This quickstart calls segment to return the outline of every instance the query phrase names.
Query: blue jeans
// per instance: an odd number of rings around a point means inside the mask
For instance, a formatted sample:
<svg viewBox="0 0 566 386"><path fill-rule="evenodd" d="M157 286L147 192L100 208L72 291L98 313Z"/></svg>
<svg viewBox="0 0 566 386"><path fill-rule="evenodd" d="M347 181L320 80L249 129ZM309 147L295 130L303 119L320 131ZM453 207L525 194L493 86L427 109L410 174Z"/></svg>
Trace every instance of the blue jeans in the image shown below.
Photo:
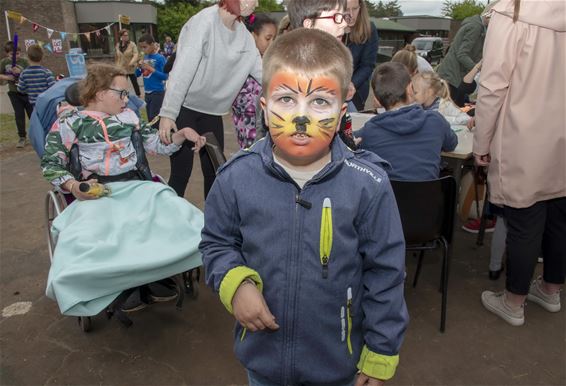
<svg viewBox="0 0 566 386"><path fill-rule="evenodd" d="M249 382L249 386L281 386L280 384L274 383L262 377L256 373L249 370L247 370ZM356 378L354 377L352 380L345 383L335 384L325 384L320 386L354 386ZM286 385L289 386L317 386L314 384L298 384L296 385Z"/></svg>
<svg viewBox="0 0 566 386"><path fill-rule="evenodd" d="M145 96L146 107L148 122L152 121L159 113L163 102L165 91L154 91L156 92L146 93Z"/></svg>

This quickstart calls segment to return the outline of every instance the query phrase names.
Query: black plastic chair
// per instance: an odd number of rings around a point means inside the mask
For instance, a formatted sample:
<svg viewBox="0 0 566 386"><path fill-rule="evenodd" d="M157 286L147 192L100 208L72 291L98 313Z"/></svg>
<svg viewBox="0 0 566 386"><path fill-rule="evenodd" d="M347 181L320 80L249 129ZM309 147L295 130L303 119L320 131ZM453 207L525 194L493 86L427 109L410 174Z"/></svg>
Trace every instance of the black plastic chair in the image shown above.
<svg viewBox="0 0 566 386"><path fill-rule="evenodd" d="M206 138L206 143L204 147L207 154L213 166L215 172L217 172L218 168L224 164L227 160L221 148L215 135L211 132L207 132L202 135Z"/></svg>
<svg viewBox="0 0 566 386"><path fill-rule="evenodd" d="M442 247L442 265L440 289L442 293L442 298L440 331L444 333L446 321L446 313L449 264L449 245L452 240L454 221L456 193L456 182L453 176L447 176L437 180L423 181L391 181L401 218L407 251L420 251L418 263L413 282L413 287L416 286L421 269L425 251Z"/></svg>

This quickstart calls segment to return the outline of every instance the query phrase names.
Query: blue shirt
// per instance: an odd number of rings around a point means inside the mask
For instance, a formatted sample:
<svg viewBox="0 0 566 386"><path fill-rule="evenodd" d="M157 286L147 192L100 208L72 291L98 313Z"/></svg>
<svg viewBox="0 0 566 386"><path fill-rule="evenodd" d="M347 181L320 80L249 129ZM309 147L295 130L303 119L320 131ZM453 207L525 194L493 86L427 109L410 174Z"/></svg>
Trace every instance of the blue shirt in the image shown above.
<svg viewBox="0 0 566 386"><path fill-rule="evenodd" d="M17 88L20 93L28 94L29 103L34 104L39 94L43 93L56 82L51 71L42 66L29 66L21 72Z"/></svg>
<svg viewBox="0 0 566 386"><path fill-rule="evenodd" d="M139 68L136 69L136 76L143 76L144 88L145 93L160 92L165 91L165 82L169 76L163 71L166 60L164 56L155 52L154 54L144 55L144 62L148 64L156 70L153 72L146 71Z"/></svg>
<svg viewBox="0 0 566 386"><path fill-rule="evenodd" d="M390 179L395 180L416 181L437 179L439 176L441 151L453 151L459 142L457 137L444 117L437 112L424 110L420 105L409 105L393 111L387 111L370 119L356 135L362 138L361 148L371 151L391 163Z"/></svg>

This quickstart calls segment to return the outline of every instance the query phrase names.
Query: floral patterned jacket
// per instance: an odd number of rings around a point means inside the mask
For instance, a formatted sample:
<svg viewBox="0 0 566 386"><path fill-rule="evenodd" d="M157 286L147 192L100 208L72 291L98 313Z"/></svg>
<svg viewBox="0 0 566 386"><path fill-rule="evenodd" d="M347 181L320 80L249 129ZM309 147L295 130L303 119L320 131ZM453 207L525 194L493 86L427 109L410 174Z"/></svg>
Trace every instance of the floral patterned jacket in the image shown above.
<svg viewBox="0 0 566 386"><path fill-rule="evenodd" d="M83 178L88 178L90 174L95 173L99 175L118 175L135 169L137 157L131 138L132 130L140 130L144 141L144 147L147 152L170 155L181 147L175 144L165 145L160 141L157 131L145 122L141 122L137 116L132 110L128 109L119 114L110 116L104 113L92 111L80 111L73 109L64 113L53 125L46 139L45 152L42 158L41 165L44 177L55 186L59 186L73 177L68 168L70 147L76 142L79 146L79 157L82 168Z"/></svg>

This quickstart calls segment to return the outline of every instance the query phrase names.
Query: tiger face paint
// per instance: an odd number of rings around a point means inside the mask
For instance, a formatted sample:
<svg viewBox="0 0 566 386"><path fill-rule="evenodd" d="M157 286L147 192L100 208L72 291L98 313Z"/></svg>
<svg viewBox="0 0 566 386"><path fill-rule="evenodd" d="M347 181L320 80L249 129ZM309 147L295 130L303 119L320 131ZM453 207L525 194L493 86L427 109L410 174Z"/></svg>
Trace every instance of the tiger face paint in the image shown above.
<svg viewBox="0 0 566 386"><path fill-rule="evenodd" d="M329 75L302 76L286 71L279 71L274 74L269 86L267 99L263 98L261 100L271 137L277 149L277 154L291 164L299 166L311 164L325 156L330 150L330 144L338 128L341 117L345 111L346 105L342 103L340 84L338 80Z"/></svg>

